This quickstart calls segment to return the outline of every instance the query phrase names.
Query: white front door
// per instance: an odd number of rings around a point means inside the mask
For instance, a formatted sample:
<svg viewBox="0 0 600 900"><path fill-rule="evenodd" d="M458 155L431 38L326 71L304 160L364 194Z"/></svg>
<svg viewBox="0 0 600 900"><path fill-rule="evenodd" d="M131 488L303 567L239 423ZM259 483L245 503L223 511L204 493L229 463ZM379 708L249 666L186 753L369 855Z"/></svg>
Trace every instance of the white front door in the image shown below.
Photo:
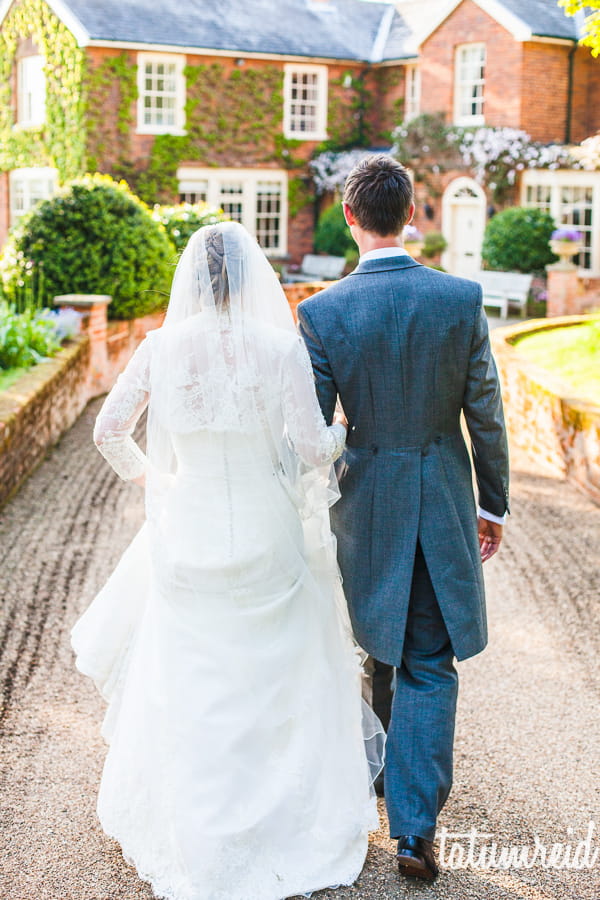
<svg viewBox="0 0 600 900"><path fill-rule="evenodd" d="M484 191L472 178L460 177L451 182L443 196L443 231L448 247L442 258L442 264L450 273L464 277L472 276L481 269L481 252L486 222L486 199Z"/></svg>

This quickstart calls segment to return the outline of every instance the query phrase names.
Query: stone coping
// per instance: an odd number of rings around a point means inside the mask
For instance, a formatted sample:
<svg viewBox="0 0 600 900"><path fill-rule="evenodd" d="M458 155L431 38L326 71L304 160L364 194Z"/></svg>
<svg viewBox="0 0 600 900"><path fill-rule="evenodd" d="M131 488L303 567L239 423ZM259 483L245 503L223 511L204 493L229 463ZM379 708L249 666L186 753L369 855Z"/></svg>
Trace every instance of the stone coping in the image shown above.
<svg viewBox="0 0 600 900"><path fill-rule="evenodd" d="M112 301L112 295L78 294L66 294L56 296L52 299L55 306L64 306L91 307L97 305L103 305L108 306Z"/></svg>
<svg viewBox="0 0 600 900"><path fill-rule="evenodd" d="M89 336L81 335L68 341L56 355L34 366L29 370L25 372L12 384L0 393L0 423L5 423L16 415L21 409L34 400L36 396L45 390L52 381L60 376L80 354L85 346L89 344Z"/></svg>

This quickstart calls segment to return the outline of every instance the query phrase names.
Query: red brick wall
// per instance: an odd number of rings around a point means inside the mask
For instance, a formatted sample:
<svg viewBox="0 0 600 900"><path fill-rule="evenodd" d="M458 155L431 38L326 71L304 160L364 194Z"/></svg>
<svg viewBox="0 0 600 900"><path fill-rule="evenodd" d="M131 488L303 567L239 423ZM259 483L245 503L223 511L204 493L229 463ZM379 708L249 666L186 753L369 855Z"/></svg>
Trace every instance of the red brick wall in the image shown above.
<svg viewBox="0 0 600 900"><path fill-rule="evenodd" d="M520 119L520 97L522 78L522 62L521 47L508 32L471 0L465 0L448 17L421 47L421 81L422 85L421 106L422 112L434 113L444 111L449 122L453 120L454 104L454 64L456 47L461 44L483 42L487 50L484 115L486 124L492 126L516 126Z"/></svg>
<svg viewBox="0 0 600 900"><path fill-rule="evenodd" d="M523 44L523 56L525 79L523 95L521 126L537 141L563 143L565 139L567 115L568 77L568 57L570 46L533 42Z"/></svg>

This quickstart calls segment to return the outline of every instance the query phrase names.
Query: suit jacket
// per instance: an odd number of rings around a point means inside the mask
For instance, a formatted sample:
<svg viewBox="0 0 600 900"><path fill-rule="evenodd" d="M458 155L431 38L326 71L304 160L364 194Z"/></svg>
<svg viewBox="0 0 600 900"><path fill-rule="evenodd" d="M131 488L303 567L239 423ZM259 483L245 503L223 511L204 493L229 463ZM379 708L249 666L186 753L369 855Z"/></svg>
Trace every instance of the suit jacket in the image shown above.
<svg viewBox="0 0 600 900"><path fill-rule="evenodd" d="M342 497L332 509L332 527L338 542L338 558L356 638L364 649L383 662L400 666L416 545L419 538L456 658L463 659L482 651L487 641L485 602L470 458L461 431L460 418L463 411L470 436L480 506L501 517L508 508L508 454L499 380L491 353L480 285L424 267L405 255L365 261L347 277L298 305L300 329L311 356L320 404L327 423L331 422L338 393L349 421L348 446L336 466Z"/></svg>

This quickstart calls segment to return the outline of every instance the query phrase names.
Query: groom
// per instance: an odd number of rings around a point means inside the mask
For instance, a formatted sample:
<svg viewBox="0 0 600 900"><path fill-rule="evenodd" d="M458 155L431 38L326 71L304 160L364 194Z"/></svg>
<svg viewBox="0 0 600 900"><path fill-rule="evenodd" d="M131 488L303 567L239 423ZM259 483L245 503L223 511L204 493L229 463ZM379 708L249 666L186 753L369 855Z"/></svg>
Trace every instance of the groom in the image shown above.
<svg viewBox="0 0 600 900"><path fill-rule="evenodd" d="M378 155L359 162L347 178L343 201L344 215L361 254L358 267L350 275L298 306L300 329L311 356L319 399L326 421L331 422L338 395L349 423L347 447L337 466L342 497L332 509L332 526L338 540L338 557L356 638L382 671L395 667L396 678L386 750L385 795L392 838L397 839L399 872L431 880L438 872L432 845L438 815L450 792L458 677L453 663L481 652L488 639L481 563L498 551L508 500L508 457L499 381L491 354L480 286L420 265L402 248L401 231L414 215L413 191L406 168L388 156ZM461 432L461 411L468 427L480 503L476 512L470 459Z"/></svg>

